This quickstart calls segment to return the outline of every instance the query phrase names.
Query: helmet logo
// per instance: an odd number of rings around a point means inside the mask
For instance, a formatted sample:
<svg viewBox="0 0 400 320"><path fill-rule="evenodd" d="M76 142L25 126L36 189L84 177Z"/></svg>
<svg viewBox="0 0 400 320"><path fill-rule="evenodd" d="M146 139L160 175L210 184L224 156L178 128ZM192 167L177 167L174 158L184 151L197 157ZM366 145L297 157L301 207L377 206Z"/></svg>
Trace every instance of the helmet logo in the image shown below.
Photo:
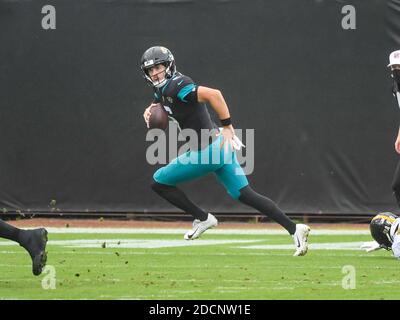
<svg viewBox="0 0 400 320"><path fill-rule="evenodd" d="M146 67L150 65L154 64L154 60L148 60L144 62L144 66Z"/></svg>
<svg viewBox="0 0 400 320"><path fill-rule="evenodd" d="M390 229L390 227L386 226L385 226L383 231L385 234L389 233Z"/></svg>
<svg viewBox="0 0 400 320"><path fill-rule="evenodd" d="M165 54L168 53L168 49L164 47L160 47L160 50L163 51L161 52Z"/></svg>

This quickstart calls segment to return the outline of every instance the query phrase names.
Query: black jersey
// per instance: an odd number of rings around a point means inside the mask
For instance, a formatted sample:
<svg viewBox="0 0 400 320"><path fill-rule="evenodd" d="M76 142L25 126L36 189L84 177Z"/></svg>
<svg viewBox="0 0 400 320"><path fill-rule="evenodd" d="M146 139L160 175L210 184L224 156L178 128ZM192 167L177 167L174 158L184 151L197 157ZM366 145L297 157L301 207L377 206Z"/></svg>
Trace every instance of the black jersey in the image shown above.
<svg viewBox="0 0 400 320"><path fill-rule="evenodd" d="M199 136L198 147L201 148L212 141L200 141L201 135L201 129L214 130L218 128L216 124L212 120L205 104L198 102L197 93L198 86L194 83L192 79L178 72L169 80L168 80L164 86L160 88L155 88L154 93L154 102L163 104L164 108L168 112L170 117L174 119L178 123L180 130L189 129L196 131L198 138Z"/></svg>

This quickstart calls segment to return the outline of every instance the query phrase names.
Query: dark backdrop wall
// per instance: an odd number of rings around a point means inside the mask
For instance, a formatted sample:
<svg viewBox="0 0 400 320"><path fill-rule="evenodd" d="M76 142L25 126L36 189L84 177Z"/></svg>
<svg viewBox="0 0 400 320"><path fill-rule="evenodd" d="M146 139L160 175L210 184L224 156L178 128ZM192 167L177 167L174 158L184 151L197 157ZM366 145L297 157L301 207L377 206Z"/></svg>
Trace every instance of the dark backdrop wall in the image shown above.
<svg viewBox="0 0 400 320"><path fill-rule="evenodd" d="M152 97L151 89L146 85L139 71L139 61L144 49L154 45L164 45L173 51L180 71L192 77L198 84L219 88L229 104L236 128L255 128L255 168L249 179L255 189L273 199L287 212L328 213L363 213L396 208L390 182L398 159L393 147L398 128L399 111L391 94L387 65L389 52L400 48L400 1L364 0L351 1L315 0L228 1L54 0L48 1L0 0L0 206L10 210L49 211L52 198L61 211L124 211L147 212L176 210L149 189L152 173L159 167L146 164L145 152L148 145L142 114ZM249 209L232 200L211 176L183 185L189 195L205 209L216 212L242 212ZM43 30L41 8L49 3L57 9L56 30ZM356 8L356 30L343 30L341 8L349 3Z"/></svg>

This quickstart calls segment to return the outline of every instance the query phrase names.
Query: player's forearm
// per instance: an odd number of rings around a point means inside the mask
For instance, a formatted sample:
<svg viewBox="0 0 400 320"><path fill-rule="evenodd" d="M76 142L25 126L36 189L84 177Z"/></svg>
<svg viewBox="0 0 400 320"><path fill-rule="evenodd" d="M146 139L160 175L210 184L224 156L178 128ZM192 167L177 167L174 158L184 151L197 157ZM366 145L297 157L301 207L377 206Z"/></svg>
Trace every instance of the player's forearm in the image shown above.
<svg viewBox="0 0 400 320"><path fill-rule="evenodd" d="M394 240L391 248L393 253L393 255L394 257L399 259L400 257L400 242L399 235L395 235L394 238Z"/></svg>
<svg viewBox="0 0 400 320"><path fill-rule="evenodd" d="M219 119L223 120L224 119L230 118L230 114L229 109L222 94L219 90L215 90L213 94L209 99L209 103L218 115Z"/></svg>
<svg viewBox="0 0 400 320"><path fill-rule="evenodd" d="M198 97L198 101L203 103L204 102L209 104L215 111L218 115L221 120L227 119L230 118L230 115L228 107L222 94L219 90L210 88L209 87L199 86L197 92Z"/></svg>

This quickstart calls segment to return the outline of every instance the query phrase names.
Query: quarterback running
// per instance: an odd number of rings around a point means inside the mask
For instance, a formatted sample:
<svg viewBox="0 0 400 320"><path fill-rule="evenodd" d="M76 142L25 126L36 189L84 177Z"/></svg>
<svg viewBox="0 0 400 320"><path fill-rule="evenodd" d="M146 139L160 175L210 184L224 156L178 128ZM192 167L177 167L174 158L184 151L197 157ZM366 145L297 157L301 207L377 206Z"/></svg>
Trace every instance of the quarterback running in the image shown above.
<svg viewBox="0 0 400 320"><path fill-rule="evenodd" d="M145 110L143 116L148 128L151 115L151 109L159 102L168 111L169 117L174 119L181 130L190 129L196 133L198 137L197 148L180 155L165 166L160 168L154 173L151 187L160 196L178 208L194 217L193 228L184 234L184 239L191 240L198 238L204 232L210 228L217 227L218 221L214 215L205 211L191 201L178 185L213 173L231 197L253 208L266 215L284 227L293 238L295 245L295 251L294 256L302 256L307 253L310 228L303 224L296 224L283 213L273 201L250 188L247 178L238 162L235 150L239 150L242 145L241 141L236 137L229 109L220 90L198 85L189 77L177 71L173 55L166 47L156 46L146 50L141 59L141 68L142 74L146 81L153 89L153 102ZM219 117L221 124L221 129L211 120L206 104L210 105ZM208 139L201 139L203 130L212 132ZM209 155L219 155L219 162ZM202 161L208 158L208 162Z"/></svg>

